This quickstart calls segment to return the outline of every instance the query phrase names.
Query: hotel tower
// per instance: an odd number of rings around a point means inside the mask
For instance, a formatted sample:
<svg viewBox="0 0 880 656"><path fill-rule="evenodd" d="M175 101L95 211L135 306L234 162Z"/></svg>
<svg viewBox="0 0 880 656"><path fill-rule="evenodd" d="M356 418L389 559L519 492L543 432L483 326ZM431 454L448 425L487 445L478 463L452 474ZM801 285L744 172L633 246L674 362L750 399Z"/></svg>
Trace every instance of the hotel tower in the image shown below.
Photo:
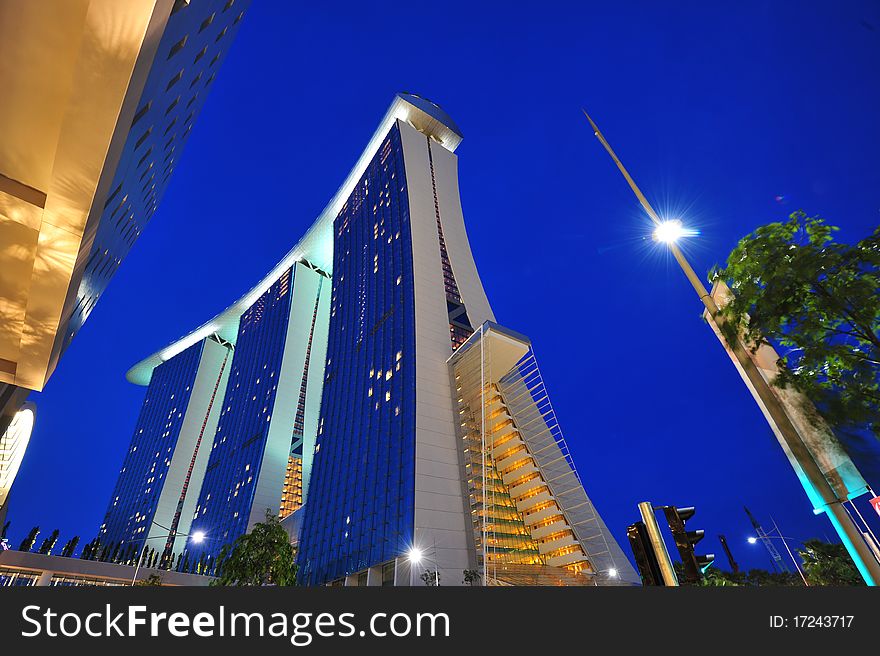
<svg viewBox="0 0 880 656"><path fill-rule="evenodd" d="M441 108L419 96L398 94L348 177L302 239L250 293L192 333L132 367L127 379L148 387L144 407L103 527L102 540L132 543L144 539L155 521L166 555L213 572L221 549L270 513L280 515L298 543L299 577L307 585L422 585L439 575L441 585L461 585L464 577L485 585L635 583L639 579L587 496L555 416L530 339L497 323L472 258L459 198L456 150L463 133ZM198 531L206 536L199 545L184 538Z"/></svg>

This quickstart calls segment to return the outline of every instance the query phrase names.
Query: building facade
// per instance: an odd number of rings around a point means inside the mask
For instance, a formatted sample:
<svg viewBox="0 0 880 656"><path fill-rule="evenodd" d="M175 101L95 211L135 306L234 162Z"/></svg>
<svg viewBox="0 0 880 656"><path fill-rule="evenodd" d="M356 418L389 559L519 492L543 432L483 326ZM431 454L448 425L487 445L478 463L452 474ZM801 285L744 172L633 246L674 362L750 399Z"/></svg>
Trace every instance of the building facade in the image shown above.
<svg viewBox="0 0 880 656"><path fill-rule="evenodd" d="M135 365L127 374L130 381L147 385L156 370L207 336L238 341L221 417L192 525L208 537L201 545L188 544L187 551L213 568L220 548L248 530L268 509L273 513L294 511L288 524L297 533L299 574L306 585L412 585L439 579L442 585L461 585L464 571L484 585L634 583L639 579L587 497L555 417L529 339L496 324L470 250L459 197L456 149L462 133L442 108L416 95L398 94L349 176L300 242L249 294L183 339ZM312 291L298 310L287 308L282 292L299 274L300 266L320 277L327 311L322 313ZM301 341L291 353L279 337L291 320L320 341L319 349ZM265 372L283 372L291 357L289 384L265 387ZM295 410L305 400L304 423ZM251 328L258 305L262 323ZM297 499L298 485L308 492Z"/></svg>
<svg viewBox="0 0 880 656"><path fill-rule="evenodd" d="M31 390L42 390L66 348L92 311L116 271L155 212L213 82L249 4L249 0L61 0L35 3L28 0L0 0L0 42L4 43L0 74L0 243L11 246L0 251L0 415L0 434Z"/></svg>
<svg viewBox="0 0 880 656"><path fill-rule="evenodd" d="M131 554L142 550L144 544L159 553L161 562L169 563L183 548L193 515L196 501L207 466L211 440L216 430L221 412L223 393L230 375L233 345L211 336L191 346L174 358L155 369L133 435L97 538L108 548Z"/></svg>

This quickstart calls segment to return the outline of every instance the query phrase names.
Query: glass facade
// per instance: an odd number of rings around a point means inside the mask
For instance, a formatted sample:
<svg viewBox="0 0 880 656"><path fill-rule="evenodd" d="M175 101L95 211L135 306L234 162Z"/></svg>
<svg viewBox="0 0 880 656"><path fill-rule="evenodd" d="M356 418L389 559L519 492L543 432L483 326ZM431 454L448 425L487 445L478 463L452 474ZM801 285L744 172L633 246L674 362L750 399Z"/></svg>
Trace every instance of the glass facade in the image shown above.
<svg viewBox="0 0 880 656"><path fill-rule="evenodd" d="M334 221L334 260L328 348L319 426L298 557L302 582L312 585L326 583L370 566L392 560L413 543L415 456L415 330L412 249L407 188L400 132L393 126Z"/></svg>
<svg viewBox="0 0 880 656"><path fill-rule="evenodd" d="M125 457L104 521L99 531L99 538L104 545L115 544L131 545L134 541L140 545L150 527L177 443L196 376L198 372L205 341L201 341L156 368L153 373L128 451Z"/></svg>
<svg viewBox="0 0 880 656"><path fill-rule="evenodd" d="M293 272L290 268L242 315L223 406L190 531L203 531L208 538L200 545L188 544L185 552L192 564L201 559L213 558L213 562L224 545L232 543L247 530L275 401L291 310Z"/></svg>
<svg viewBox="0 0 880 656"><path fill-rule="evenodd" d="M230 5L227 0L206 0L198 3L180 3L180 10L172 12L160 41L103 208L93 246L85 267L63 343L65 350L89 315L111 279L156 211L213 82L234 38L250 0L238 0Z"/></svg>

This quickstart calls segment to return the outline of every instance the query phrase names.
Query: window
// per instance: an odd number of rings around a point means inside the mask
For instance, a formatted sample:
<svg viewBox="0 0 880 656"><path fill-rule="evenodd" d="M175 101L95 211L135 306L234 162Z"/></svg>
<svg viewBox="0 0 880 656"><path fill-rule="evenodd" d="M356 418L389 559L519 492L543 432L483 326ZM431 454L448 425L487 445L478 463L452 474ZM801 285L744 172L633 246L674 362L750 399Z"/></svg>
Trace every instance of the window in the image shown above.
<svg viewBox="0 0 880 656"><path fill-rule="evenodd" d="M105 202L104 208L107 209L106 208L118 194L121 190L122 186L121 183L112 193L107 199Z"/></svg>
<svg viewBox="0 0 880 656"><path fill-rule="evenodd" d="M184 48L188 38L188 35L184 35L184 37L174 44L171 48L168 55L167 59L170 59Z"/></svg>
<svg viewBox="0 0 880 656"><path fill-rule="evenodd" d="M181 69L169 82L166 88L166 91L175 85L182 77L184 71Z"/></svg>
<svg viewBox="0 0 880 656"><path fill-rule="evenodd" d="M199 30L199 34L212 24L216 13L213 13L205 19L201 24Z"/></svg>
<svg viewBox="0 0 880 656"><path fill-rule="evenodd" d="M217 42L227 33L228 29L228 27L224 27L222 31L219 33L215 39L215 42Z"/></svg>
<svg viewBox="0 0 880 656"><path fill-rule="evenodd" d="M225 5L223 9L223 12L227 11L227 10L233 6L234 2L234 0L228 0Z"/></svg>
<svg viewBox="0 0 880 656"><path fill-rule="evenodd" d="M382 565L382 586L393 586L395 577L395 562L391 561Z"/></svg>
<svg viewBox="0 0 880 656"><path fill-rule="evenodd" d="M165 130L163 134L163 136L168 134L168 133L173 127L176 123L177 122L177 118L175 117L168 125Z"/></svg>
<svg viewBox="0 0 880 656"><path fill-rule="evenodd" d="M171 15L175 14L181 9L188 6L191 0L175 0L174 4L171 11Z"/></svg>
<svg viewBox="0 0 880 656"><path fill-rule="evenodd" d="M176 107L180 100L180 96L178 96L168 107L165 112L166 117L175 107Z"/></svg>
<svg viewBox="0 0 880 656"><path fill-rule="evenodd" d="M200 80L202 76L202 72L199 72L193 79L191 82L190 87L191 88Z"/></svg>
<svg viewBox="0 0 880 656"><path fill-rule="evenodd" d="M202 57L204 57L207 51L207 46L205 46L196 55L193 64L197 63Z"/></svg>
<svg viewBox="0 0 880 656"><path fill-rule="evenodd" d="M132 123L132 127L148 112L152 105L152 101L149 101L137 112L133 119Z"/></svg>
<svg viewBox="0 0 880 656"><path fill-rule="evenodd" d="M146 131L142 135L137 141L135 145L135 149L141 146L146 139L151 135L152 131L152 126Z"/></svg>
<svg viewBox="0 0 880 656"><path fill-rule="evenodd" d="M138 163L137 168L141 167L152 152L153 148L151 146L142 157Z"/></svg>

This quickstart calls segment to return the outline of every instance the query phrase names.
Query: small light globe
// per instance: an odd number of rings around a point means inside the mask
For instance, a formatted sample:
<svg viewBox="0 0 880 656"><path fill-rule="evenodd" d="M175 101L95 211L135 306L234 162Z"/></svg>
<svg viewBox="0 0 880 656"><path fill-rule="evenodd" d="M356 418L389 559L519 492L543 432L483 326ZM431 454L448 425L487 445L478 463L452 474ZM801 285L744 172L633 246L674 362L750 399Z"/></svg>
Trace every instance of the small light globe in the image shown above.
<svg viewBox="0 0 880 656"><path fill-rule="evenodd" d="M663 222L654 229L653 238L657 241L663 243L673 243L687 234L681 221L677 219L671 219Z"/></svg>
<svg viewBox="0 0 880 656"><path fill-rule="evenodd" d="M756 537L749 537L747 540L749 544L756 544L758 540L757 539Z"/></svg>
<svg viewBox="0 0 880 656"><path fill-rule="evenodd" d="M618 576L618 572L616 568L609 568L608 573L609 577L615 578Z"/></svg>
<svg viewBox="0 0 880 656"><path fill-rule="evenodd" d="M198 544L204 541L205 537L205 533L202 531L196 531L191 535L192 542Z"/></svg>
<svg viewBox="0 0 880 656"><path fill-rule="evenodd" d="M421 550L416 547L412 547L408 553L408 558L412 563L417 565L421 562L423 554Z"/></svg>

